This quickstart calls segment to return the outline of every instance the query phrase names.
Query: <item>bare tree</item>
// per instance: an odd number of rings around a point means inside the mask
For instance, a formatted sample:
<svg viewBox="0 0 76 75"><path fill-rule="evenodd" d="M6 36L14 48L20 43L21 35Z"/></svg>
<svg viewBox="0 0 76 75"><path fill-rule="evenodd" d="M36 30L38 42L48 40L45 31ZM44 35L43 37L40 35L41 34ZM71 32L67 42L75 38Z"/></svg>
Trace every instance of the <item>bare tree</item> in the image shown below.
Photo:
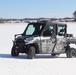
<svg viewBox="0 0 76 75"><path fill-rule="evenodd" d="M76 20L76 9L74 13L73 12L75 22Z"/></svg>

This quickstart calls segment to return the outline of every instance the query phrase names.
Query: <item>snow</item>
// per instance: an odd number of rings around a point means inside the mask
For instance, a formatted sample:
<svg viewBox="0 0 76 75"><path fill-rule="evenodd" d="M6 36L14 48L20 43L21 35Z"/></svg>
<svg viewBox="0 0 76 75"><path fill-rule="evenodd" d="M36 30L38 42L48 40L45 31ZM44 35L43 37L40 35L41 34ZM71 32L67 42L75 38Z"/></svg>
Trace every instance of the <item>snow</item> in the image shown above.
<svg viewBox="0 0 76 75"><path fill-rule="evenodd" d="M12 40L14 39L14 35L17 34L18 34L22 33L27 25L26 23L8 23L4 24L0 24L0 75L76 75L76 58L66 58L66 55L64 54L62 54L58 57L52 57L52 56L48 54L44 55L46 54L40 55L36 55L36 58L32 60L28 59L27 60L27 55L23 54L19 54L21 55L18 57L12 57L10 54L12 46L13 45ZM76 38L76 32L75 34L76 28L76 23L67 23L68 25L68 33L73 33Z"/></svg>

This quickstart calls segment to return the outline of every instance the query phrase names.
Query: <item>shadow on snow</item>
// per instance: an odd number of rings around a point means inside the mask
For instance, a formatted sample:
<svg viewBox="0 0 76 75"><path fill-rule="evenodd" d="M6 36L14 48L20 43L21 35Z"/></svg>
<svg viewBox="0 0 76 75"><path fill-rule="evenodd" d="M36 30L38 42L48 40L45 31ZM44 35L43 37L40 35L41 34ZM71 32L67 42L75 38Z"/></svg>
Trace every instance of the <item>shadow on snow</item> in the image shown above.
<svg viewBox="0 0 76 75"><path fill-rule="evenodd" d="M45 59L58 58L67 58L65 57L53 56L50 55L52 54L37 54L34 59ZM11 58L18 59L27 59L27 55L25 54L19 54L21 55L14 57L10 55L12 54L0 54L0 58L9 58L13 59Z"/></svg>

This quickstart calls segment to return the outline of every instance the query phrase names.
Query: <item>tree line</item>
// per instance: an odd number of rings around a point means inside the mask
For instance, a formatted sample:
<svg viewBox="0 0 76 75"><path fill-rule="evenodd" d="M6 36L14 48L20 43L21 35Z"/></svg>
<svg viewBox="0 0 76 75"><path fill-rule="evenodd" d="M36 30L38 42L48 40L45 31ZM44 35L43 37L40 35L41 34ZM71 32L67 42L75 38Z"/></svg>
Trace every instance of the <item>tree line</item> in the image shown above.
<svg viewBox="0 0 76 75"><path fill-rule="evenodd" d="M3 23L9 20L11 20L11 19L6 19L0 18L0 23ZM74 21L76 21L76 9L73 14ZM29 21L29 19L33 20L33 19L37 20L39 18L25 18L26 21L28 19ZM23 19L19 19L17 20L22 20L20 21L25 20ZM12 20L16 20L17 19L13 19Z"/></svg>
<svg viewBox="0 0 76 75"><path fill-rule="evenodd" d="M0 21L0 23L4 23L5 20L1 18Z"/></svg>

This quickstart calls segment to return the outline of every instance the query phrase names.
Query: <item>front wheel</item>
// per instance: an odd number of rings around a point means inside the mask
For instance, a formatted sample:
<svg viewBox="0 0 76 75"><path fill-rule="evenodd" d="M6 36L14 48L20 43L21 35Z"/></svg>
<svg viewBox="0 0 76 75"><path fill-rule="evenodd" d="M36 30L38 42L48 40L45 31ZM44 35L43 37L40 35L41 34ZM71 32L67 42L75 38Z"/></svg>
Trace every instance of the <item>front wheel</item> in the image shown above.
<svg viewBox="0 0 76 75"><path fill-rule="evenodd" d="M11 55L14 56L18 56L19 54L19 53L15 46L13 46L11 51Z"/></svg>
<svg viewBox="0 0 76 75"><path fill-rule="evenodd" d="M35 56L35 50L36 50L34 46L30 46L28 52L28 59L33 59Z"/></svg>
<svg viewBox="0 0 76 75"><path fill-rule="evenodd" d="M66 53L67 57L70 58L75 58L76 56L76 49L74 48L69 48L69 49Z"/></svg>

